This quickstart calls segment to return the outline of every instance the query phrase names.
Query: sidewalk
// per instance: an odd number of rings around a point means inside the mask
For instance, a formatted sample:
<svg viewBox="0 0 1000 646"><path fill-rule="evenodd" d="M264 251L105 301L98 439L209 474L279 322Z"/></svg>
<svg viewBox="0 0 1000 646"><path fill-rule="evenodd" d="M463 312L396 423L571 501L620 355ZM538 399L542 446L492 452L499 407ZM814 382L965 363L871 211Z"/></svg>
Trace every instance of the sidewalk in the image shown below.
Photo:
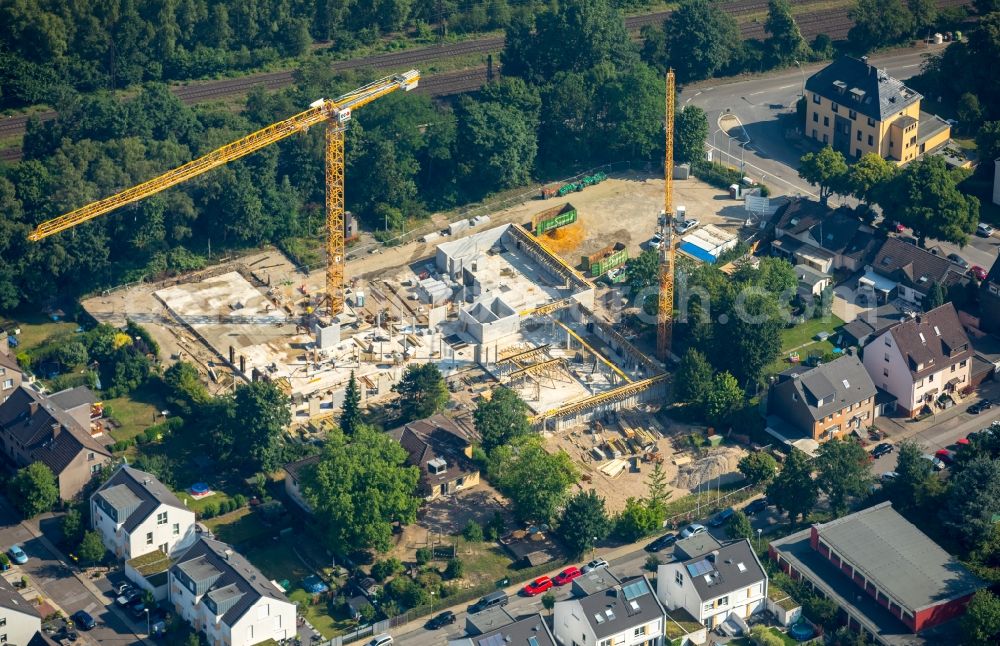
<svg viewBox="0 0 1000 646"><path fill-rule="evenodd" d="M926 431L943 426L965 413L969 405L980 398L988 398L995 401L1000 395L1000 383L992 382L986 382L979 388L979 397L967 397L960 403L946 410L938 412L920 421L911 421L900 418L879 417L875 419L875 424L895 441L909 439ZM989 426L994 419L1000 419L1000 405L974 417L984 427ZM942 427L942 431L948 430Z"/></svg>
<svg viewBox="0 0 1000 646"><path fill-rule="evenodd" d="M89 577L80 573L75 567L71 565L66 555L43 534L38 526L35 519L20 522L20 524L32 535L64 565L83 586L100 602L113 613L117 613L117 609L113 607L113 602L109 603L105 594L91 581ZM143 637L138 633L133 632L138 642L150 646L158 646L152 641ZM46 602L54 606L55 602L46 595ZM131 627L132 622L126 620L125 625Z"/></svg>
<svg viewBox="0 0 1000 646"><path fill-rule="evenodd" d="M625 545L609 550L594 550L594 558L600 557L610 562L621 557L643 550L643 545L651 539L647 538L640 542ZM389 631L395 638L401 638L412 632L423 631L425 623L430 619L432 615L428 615L394 628ZM454 606L438 609L434 614L449 610L457 614L464 612L474 600L464 602ZM516 597L526 582L522 582L502 589L511 597ZM553 577L568 566L563 565L547 573L548 576Z"/></svg>

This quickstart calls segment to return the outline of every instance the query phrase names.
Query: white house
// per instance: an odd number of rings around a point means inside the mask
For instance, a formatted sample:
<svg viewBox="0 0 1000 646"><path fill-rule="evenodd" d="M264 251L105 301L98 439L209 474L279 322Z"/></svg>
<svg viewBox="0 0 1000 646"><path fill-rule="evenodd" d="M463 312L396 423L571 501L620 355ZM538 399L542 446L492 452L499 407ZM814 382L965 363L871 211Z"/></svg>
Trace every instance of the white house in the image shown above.
<svg viewBox="0 0 1000 646"><path fill-rule="evenodd" d="M0 577L0 644L7 644L24 646L30 643L38 643L31 641L39 635L41 624L41 617L33 604L22 597L5 578Z"/></svg>
<svg viewBox="0 0 1000 646"><path fill-rule="evenodd" d="M948 303L928 312L896 324L868 343L864 348L864 365L874 383L897 399L897 407L905 416L916 417L924 406L935 406L939 397L945 393L959 392L969 387L973 349L952 304Z"/></svg>
<svg viewBox="0 0 1000 646"><path fill-rule="evenodd" d="M164 485L150 474L123 464L115 473L91 498L91 518L93 527L101 536L106 547L121 559L128 560L158 550L169 555L191 543L195 537L195 515Z"/></svg>
<svg viewBox="0 0 1000 646"><path fill-rule="evenodd" d="M765 608L768 579L763 567L746 539L721 546L709 544L708 548L719 547L706 552L701 549L692 549L688 539L678 542L675 548L675 560L659 566L657 576L657 596L668 610L684 609L711 631L733 615L742 620Z"/></svg>
<svg viewBox="0 0 1000 646"><path fill-rule="evenodd" d="M242 556L233 551L227 544L202 536L190 547L178 556L169 571L168 582L169 598L176 612L193 626L196 631L204 632L212 646L250 646L270 639L279 641L296 635L296 607L287 599L282 591Z"/></svg>
<svg viewBox="0 0 1000 646"><path fill-rule="evenodd" d="M645 576L640 576L586 596L556 602L553 617L553 632L558 642L564 646L662 646L666 615L662 607Z"/></svg>

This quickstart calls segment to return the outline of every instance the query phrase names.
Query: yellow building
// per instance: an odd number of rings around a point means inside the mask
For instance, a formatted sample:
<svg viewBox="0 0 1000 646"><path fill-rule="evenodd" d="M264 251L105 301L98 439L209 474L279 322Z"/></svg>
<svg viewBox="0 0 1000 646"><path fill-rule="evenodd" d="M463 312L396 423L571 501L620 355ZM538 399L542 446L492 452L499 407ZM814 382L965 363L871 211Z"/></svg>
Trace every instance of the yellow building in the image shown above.
<svg viewBox="0 0 1000 646"><path fill-rule="evenodd" d="M939 117L920 111L922 96L885 72L868 63L867 57L857 59L845 56L838 59L806 80L806 120L803 128L806 135L841 152L848 157L856 158L874 151L884 158L904 164L946 143L950 137L950 125Z"/></svg>

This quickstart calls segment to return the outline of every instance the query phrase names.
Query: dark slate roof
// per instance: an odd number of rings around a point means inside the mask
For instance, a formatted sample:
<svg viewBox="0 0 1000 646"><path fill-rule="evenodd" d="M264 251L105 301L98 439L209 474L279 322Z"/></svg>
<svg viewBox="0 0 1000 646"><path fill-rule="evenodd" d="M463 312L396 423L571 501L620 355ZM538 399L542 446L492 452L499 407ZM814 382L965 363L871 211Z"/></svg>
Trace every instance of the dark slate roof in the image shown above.
<svg viewBox="0 0 1000 646"><path fill-rule="evenodd" d="M425 419L411 422L400 428L393 429L390 433L408 453L408 463L420 468L420 486L424 495L428 495L435 484L448 482L465 474L475 474L478 470L464 452L470 444L470 439L463 430L443 415L435 415ZM430 473L428 463L437 459L443 459L446 463L446 470L437 474Z"/></svg>
<svg viewBox="0 0 1000 646"><path fill-rule="evenodd" d="M703 601L716 598L746 588L767 578L747 539L727 544L716 551L682 562L689 578Z"/></svg>
<svg viewBox="0 0 1000 646"><path fill-rule="evenodd" d="M317 464L320 461L321 457L319 454L313 455L284 465L284 470L295 479L299 480L306 469Z"/></svg>
<svg viewBox="0 0 1000 646"><path fill-rule="evenodd" d="M793 266L797 278L800 283L813 287L822 281L831 279L830 275L812 268L807 265L802 264Z"/></svg>
<svg viewBox="0 0 1000 646"><path fill-rule="evenodd" d="M222 621L231 627L263 596L279 601L290 603L285 595L278 590L264 575L227 544L201 536L193 545L177 558L170 570L172 577L176 569L183 571L194 579L206 575L217 576L208 593L230 587L226 594L232 596L235 590L242 594L236 602L222 617Z"/></svg>
<svg viewBox="0 0 1000 646"><path fill-rule="evenodd" d="M460 641L463 645L477 646L557 646L556 642L545 621L540 614L535 614L507 624L496 630L471 637Z"/></svg>
<svg viewBox="0 0 1000 646"><path fill-rule="evenodd" d="M918 142L919 144L934 136L946 129L950 129L950 124L941 117L921 111L917 132Z"/></svg>
<svg viewBox="0 0 1000 646"><path fill-rule="evenodd" d="M33 604L24 599L5 578L0 577L0 607L41 619L40 615Z"/></svg>
<svg viewBox="0 0 1000 646"><path fill-rule="evenodd" d="M132 531L155 511L161 504L181 509L188 509L170 489L165 486L153 475L123 464L115 473L94 495L100 496L117 509L133 509L124 520L124 529L128 532ZM131 496L133 500L126 500L126 496ZM126 507L115 503L124 503Z"/></svg>
<svg viewBox="0 0 1000 646"><path fill-rule="evenodd" d="M579 603L595 635L596 639L600 640L610 636L663 617L664 611L645 575L625 580L621 584L579 599Z"/></svg>
<svg viewBox="0 0 1000 646"><path fill-rule="evenodd" d="M48 396L49 400L64 411L68 411L84 405L88 406L96 400L92 391L83 385L75 388L66 389Z"/></svg>
<svg viewBox="0 0 1000 646"><path fill-rule="evenodd" d="M872 397L876 394L876 389L867 371L859 359L852 354L846 354L830 362L802 372L801 367L783 372L774 387L772 396L779 397L789 406L805 406L814 420L819 421L834 412Z"/></svg>
<svg viewBox="0 0 1000 646"><path fill-rule="evenodd" d="M908 367L913 379L919 379L927 375L941 370L954 363L971 357L974 352L953 304L947 303L935 309L900 323L890 328L889 332Z"/></svg>
<svg viewBox="0 0 1000 646"><path fill-rule="evenodd" d="M842 56L818 72L807 79L805 87L808 92L813 92L846 108L880 121L889 121L894 115L910 105L921 100L922 96L885 72L871 65L865 60Z"/></svg>
<svg viewBox="0 0 1000 646"><path fill-rule="evenodd" d="M22 385L0 405L0 426L22 446L34 461L43 462L58 476L84 449L105 457L110 457L110 453L90 435L89 430L82 428L76 420L45 397Z"/></svg>
<svg viewBox="0 0 1000 646"><path fill-rule="evenodd" d="M721 549L721 545L712 535L707 532L703 532L684 539L679 540L675 543L674 552L674 557L679 560L692 559L699 556L710 553L715 550Z"/></svg>
<svg viewBox="0 0 1000 646"><path fill-rule="evenodd" d="M851 336L854 340L858 341L880 335L886 330L905 318L905 314L891 304L886 304L875 309L871 309L864 313L858 315L856 319L842 326L840 332Z"/></svg>
<svg viewBox="0 0 1000 646"><path fill-rule="evenodd" d="M885 590L912 613L919 610L970 594L986 585L959 562L893 509L890 502L884 502L825 524L814 526L821 540L831 546L838 555L861 572L881 590Z"/></svg>
<svg viewBox="0 0 1000 646"><path fill-rule="evenodd" d="M962 280L961 274L956 271L957 267L948 260L895 237L888 237L879 250L872 264L872 269L877 273L914 289L925 295L933 283L946 287Z"/></svg>

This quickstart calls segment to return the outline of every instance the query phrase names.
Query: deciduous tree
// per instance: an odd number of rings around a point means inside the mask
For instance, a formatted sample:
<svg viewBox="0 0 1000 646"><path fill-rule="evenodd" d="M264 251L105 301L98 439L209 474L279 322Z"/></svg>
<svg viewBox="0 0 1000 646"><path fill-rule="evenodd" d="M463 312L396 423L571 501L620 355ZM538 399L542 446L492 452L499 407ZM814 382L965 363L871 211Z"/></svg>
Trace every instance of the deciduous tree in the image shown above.
<svg viewBox="0 0 1000 646"><path fill-rule="evenodd" d="M962 194L957 187L956 177L950 172L943 158L933 155L910 162L891 182L889 188L879 200L886 217L897 221L913 229L922 244L928 238L953 242L964 246L974 231L979 218L979 200L973 196Z"/></svg>
<svg viewBox="0 0 1000 646"><path fill-rule="evenodd" d="M665 40L665 52L647 52L648 57L664 69L669 66L674 67L679 82L685 83L710 77L730 63L741 44L736 20L716 5L704 0L685 0L670 16L664 24Z"/></svg>
<svg viewBox="0 0 1000 646"><path fill-rule="evenodd" d="M106 552L106 549L99 534L95 531L86 531L77 550L77 554L82 562L91 565L97 564L103 560Z"/></svg>
<svg viewBox="0 0 1000 646"><path fill-rule="evenodd" d="M727 523L727 533L730 538L742 538L751 539L753 536L753 529L749 519L743 511L735 510L733 514L729 519Z"/></svg>
<svg viewBox="0 0 1000 646"><path fill-rule="evenodd" d="M820 201L826 205L830 196L833 192L838 192L842 186L848 170L846 162L843 155L828 145L816 153L808 153L801 158L798 174L800 178L818 186L820 190Z"/></svg>
<svg viewBox="0 0 1000 646"><path fill-rule="evenodd" d="M784 463L781 470L767 488L768 500L776 506L779 510L788 512L791 521L795 522L799 516L805 516L815 506L817 498L817 485L812 476L812 467L806 455L797 449L793 449L789 454Z"/></svg>
<svg viewBox="0 0 1000 646"><path fill-rule="evenodd" d="M744 476L751 485L757 485L769 483L778 471L778 464L774 457L768 453L763 451L757 451L748 454L741 459L738 464L738 469Z"/></svg>
<svg viewBox="0 0 1000 646"><path fill-rule="evenodd" d="M961 620L961 628L967 643L971 646L985 646L996 643L996 639L1000 634L1000 599L989 590L979 590L973 596L969 603L965 613Z"/></svg>
<svg viewBox="0 0 1000 646"><path fill-rule="evenodd" d="M869 467L869 455L858 441L837 439L825 442L820 447L816 463L818 474L816 482L820 490L826 494L835 513L842 516L847 510L847 501L851 498L863 496L869 491L873 481Z"/></svg>
<svg viewBox="0 0 1000 646"><path fill-rule="evenodd" d="M899 42L913 33L914 19L908 8L899 0L857 0L856 4L849 12L850 17L854 20L855 24L848 33L848 41L858 50L866 52L877 46Z"/></svg>
<svg viewBox="0 0 1000 646"><path fill-rule="evenodd" d="M724 424L735 411L742 405L745 400L744 392L733 375L725 371L714 375L711 389L708 393L705 402L705 414L711 424L716 425Z"/></svg>
<svg viewBox="0 0 1000 646"><path fill-rule="evenodd" d="M437 366L431 362L423 364L410 364L404 373L402 378L393 388L399 395L400 418L404 422L426 418L442 410L448 401L449 393L443 377Z"/></svg>
<svg viewBox="0 0 1000 646"><path fill-rule="evenodd" d="M565 452L549 453L545 448L541 438L535 435L520 437L494 450L490 456L488 471L492 482L513 501L515 514L523 521L552 523L557 511L565 500L569 486L577 481L579 473L571 458Z"/></svg>
<svg viewBox="0 0 1000 646"><path fill-rule="evenodd" d="M237 388L234 403L234 424L230 429L232 437L232 456L252 470L270 472L279 466L279 450L282 434L291 421L289 398L278 387L275 383L268 381L256 381Z"/></svg>
<svg viewBox="0 0 1000 646"><path fill-rule="evenodd" d="M773 62L780 65L789 63L794 60L807 57L809 49L794 18L788 0L769 0L768 7L768 15L765 24L765 30L769 35L765 43Z"/></svg>
<svg viewBox="0 0 1000 646"><path fill-rule="evenodd" d="M709 126L706 113L698 106L688 105L676 113L674 133L674 163L685 163L704 159L705 147L709 132Z"/></svg>
<svg viewBox="0 0 1000 646"><path fill-rule="evenodd" d="M703 402L712 388L713 369L704 354L694 348L689 348L682 357L674 381L674 398L679 401L700 406Z"/></svg>
<svg viewBox="0 0 1000 646"><path fill-rule="evenodd" d="M483 450L488 454L497 447L508 443L518 437L529 434L530 424L528 417L529 408L515 391L505 386L500 386L492 391L489 399L481 398L473 415L476 429L480 436Z"/></svg>
<svg viewBox="0 0 1000 646"><path fill-rule="evenodd" d="M875 201L877 192L888 188L889 183L896 173L897 167L883 158L878 153L866 153L848 169L846 177L846 187L850 194L863 202L870 208Z"/></svg>
<svg viewBox="0 0 1000 646"><path fill-rule="evenodd" d="M578 557L594 546L595 542L605 539L610 531L611 523L606 510L604 500L592 489L588 491L581 491L570 497L566 503L561 515L557 530L568 550L573 556Z"/></svg>
<svg viewBox="0 0 1000 646"><path fill-rule="evenodd" d="M9 493L12 501L26 518L31 518L41 513L49 511L53 508L59 499L59 491L54 474L48 466L37 460L26 467L19 469L9 483Z"/></svg>
<svg viewBox="0 0 1000 646"><path fill-rule="evenodd" d="M615 532L620 539L627 542L633 542L661 528L664 520L664 515L661 509L651 508L646 500L631 497L627 499L625 508L615 519Z"/></svg>
<svg viewBox="0 0 1000 646"><path fill-rule="evenodd" d="M1000 514L1000 461L983 456L973 459L965 464L959 473L954 474L944 503L940 506L939 517L944 527L950 534L958 539L965 549L972 550L978 547L980 543L988 539L993 528L995 515Z"/></svg>

